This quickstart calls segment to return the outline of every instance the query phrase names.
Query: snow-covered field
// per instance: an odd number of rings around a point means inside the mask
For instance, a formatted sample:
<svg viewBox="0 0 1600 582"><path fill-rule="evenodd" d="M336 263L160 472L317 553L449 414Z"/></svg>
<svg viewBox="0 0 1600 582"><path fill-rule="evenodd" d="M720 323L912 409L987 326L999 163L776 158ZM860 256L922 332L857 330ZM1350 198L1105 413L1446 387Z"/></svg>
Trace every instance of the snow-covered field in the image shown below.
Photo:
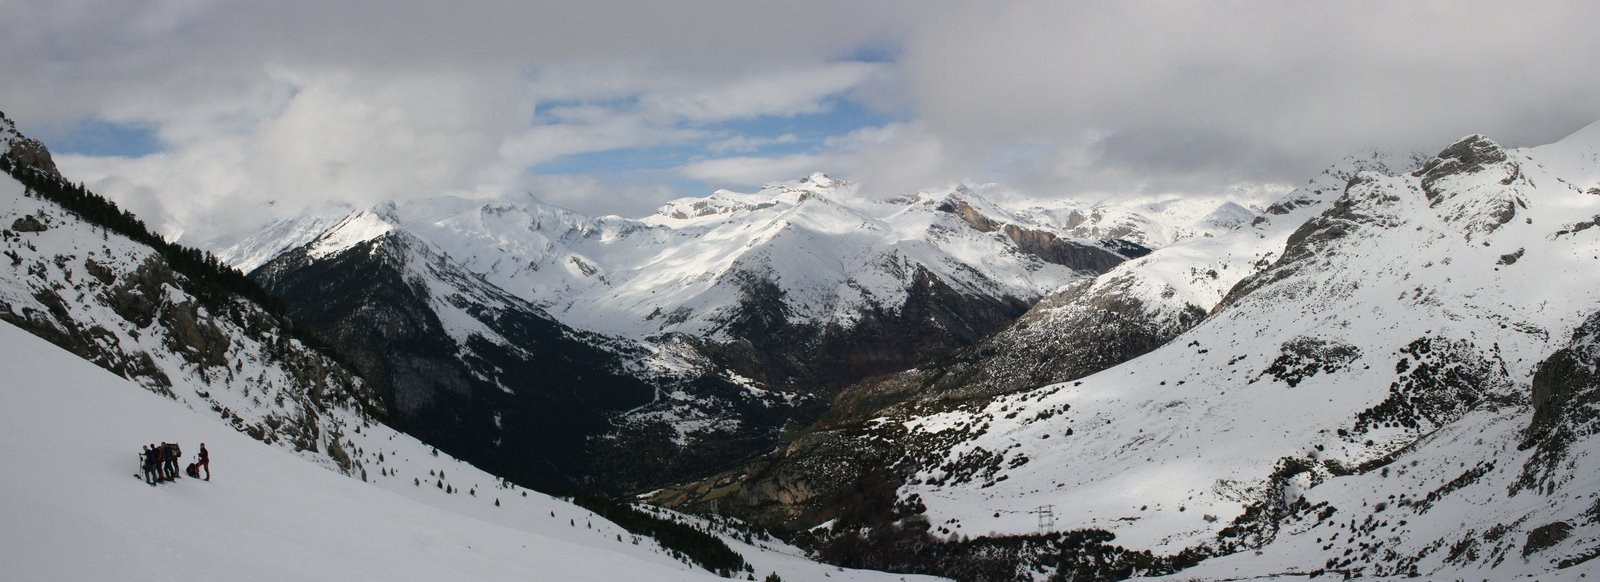
<svg viewBox="0 0 1600 582"><path fill-rule="evenodd" d="M370 484L329 471L289 452L255 441L203 413L195 412L96 367L10 325L0 325L0 455L9 468L0 474L0 567L6 580L603 580L702 580L716 577L671 558L649 539L638 540L614 525L564 501L506 486L470 466L430 453L423 444L374 425L355 437L360 446L385 449L384 476ZM180 440L189 459L203 441L211 452L214 477L209 483L187 478L153 487L137 477L136 453L143 443ZM907 577L839 569L806 561L778 546L770 552L730 541L752 564L759 577L776 570L785 580L899 580ZM447 494L431 481L418 488L412 481L429 470L444 471L451 487L473 490Z"/></svg>

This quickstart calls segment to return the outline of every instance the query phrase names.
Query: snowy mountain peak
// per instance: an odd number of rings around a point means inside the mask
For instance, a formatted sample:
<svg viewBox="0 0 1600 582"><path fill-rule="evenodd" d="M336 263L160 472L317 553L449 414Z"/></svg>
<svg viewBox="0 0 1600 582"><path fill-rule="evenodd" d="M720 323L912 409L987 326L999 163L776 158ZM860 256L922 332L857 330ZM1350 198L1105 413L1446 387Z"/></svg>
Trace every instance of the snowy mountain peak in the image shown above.
<svg viewBox="0 0 1600 582"><path fill-rule="evenodd" d="M798 204L815 199L836 199L854 194L859 190L857 185L830 177L825 174L818 172L800 180L768 183L756 196L767 197L781 203Z"/></svg>
<svg viewBox="0 0 1600 582"><path fill-rule="evenodd" d="M1284 215L1297 208L1329 204L1342 195L1350 180L1362 172L1373 172L1384 175L1393 175L1409 173L1430 159L1429 155L1419 152L1402 154L1380 149L1373 149L1364 152L1348 155L1314 177L1303 187L1286 194L1267 208L1265 213L1269 215Z"/></svg>
<svg viewBox="0 0 1600 582"><path fill-rule="evenodd" d="M320 259L382 236L394 230L393 206L391 203L388 208L377 208L373 210L356 212L346 217L310 242L307 252L313 258ZM386 217L384 210L389 210Z"/></svg>
<svg viewBox="0 0 1600 582"><path fill-rule="evenodd" d="M813 184L821 188L833 188L844 184L843 181L833 178L822 172L815 172L803 179L801 183L808 183Z"/></svg>
<svg viewBox="0 0 1600 582"><path fill-rule="evenodd" d="M1475 173L1506 161L1507 157L1506 151L1498 144L1486 137L1478 134L1474 134L1463 138L1441 151L1437 156L1414 173L1427 184L1451 175Z"/></svg>
<svg viewBox="0 0 1600 582"><path fill-rule="evenodd" d="M1523 193L1534 189L1521 167L1526 154L1511 155L1497 143L1481 135L1473 135L1464 138L1446 148L1411 175L1419 179L1420 187L1431 207L1436 209L1442 219L1459 226L1468 240L1493 232L1513 219L1519 210L1528 208L1529 198Z"/></svg>

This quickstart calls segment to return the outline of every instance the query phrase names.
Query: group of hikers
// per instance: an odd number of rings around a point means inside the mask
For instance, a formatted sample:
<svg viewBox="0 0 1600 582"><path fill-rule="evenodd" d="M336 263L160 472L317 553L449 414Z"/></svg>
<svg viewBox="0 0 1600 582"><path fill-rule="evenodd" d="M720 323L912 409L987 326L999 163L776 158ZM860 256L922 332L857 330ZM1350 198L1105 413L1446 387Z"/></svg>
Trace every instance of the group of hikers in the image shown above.
<svg viewBox="0 0 1600 582"><path fill-rule="evenodd" d="M181 450L178 443L165 443L147 445L141 454L142 466L146 482L153 486L161 482L175 481L179 476L178 464L181 457ZM201 443L196 461L188 465L186 472L191 478L200 478L200 468L205 470L204 480L210 481L209 460L209 453L204 443Z"/></svg>

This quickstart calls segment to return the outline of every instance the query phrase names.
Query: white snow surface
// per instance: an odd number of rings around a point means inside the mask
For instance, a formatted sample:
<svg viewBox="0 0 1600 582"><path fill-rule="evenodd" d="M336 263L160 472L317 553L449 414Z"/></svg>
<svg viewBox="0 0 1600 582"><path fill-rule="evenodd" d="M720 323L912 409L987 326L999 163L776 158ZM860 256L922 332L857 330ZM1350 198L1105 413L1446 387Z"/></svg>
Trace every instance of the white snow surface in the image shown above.
<svg viewBox="0 0 1600 582"><path fill-rule="evenodd" d="M447 456L432 456L425 445L375 424L350 437L357 448L386 457L370 484L326 470L288 452L250 439L204 413L186 409L7 324L0 325L0 459L19 469L0 473L0 531L6 536L0 554L8 580L160 580L217 578L233 580L711 580L720 578L667 557L650 539L639 540L614 525L569 503L511 486ZM190 458L203 441L212 454L213 480L184 479L152 487L137 476L136 452L142 443L179 440ZM776 570L785 580L899 580L913 577L839 569L806 561L779 543L763 549L729 540L762 575ZM453 495L435 487L436 479L457 489Z"/></svg>

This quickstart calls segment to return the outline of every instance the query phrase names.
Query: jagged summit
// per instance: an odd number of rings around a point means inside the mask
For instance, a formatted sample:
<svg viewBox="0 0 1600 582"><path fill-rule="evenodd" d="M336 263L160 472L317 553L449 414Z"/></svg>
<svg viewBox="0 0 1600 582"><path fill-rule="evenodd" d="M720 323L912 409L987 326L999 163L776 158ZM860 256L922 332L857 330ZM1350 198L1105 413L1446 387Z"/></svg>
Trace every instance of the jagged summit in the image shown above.
<svg viewBox="0 0 1600 582"><path fill-rule="evenodd" d="M655 213L642 220L648 223L672 227L688 226L704 220L717 220L778 206L793 207L810 200L830 200L846 204L858 191L858 185L833 178L819 172L798 180L771 182L755 193L742 193L720 188L706 197L689 197L672 200L659 207Z"/></svg>
<svg viewBox="0 0 1600 582"><path fill-rule="evenodd" d="M1446 176L1475 173L1507 160L1506 150L1492 140L1480 134L1475 134L1463 138L1447 147L1416 171L1415 175L1422 177L1425 188L1430 184Z"/></svg>

